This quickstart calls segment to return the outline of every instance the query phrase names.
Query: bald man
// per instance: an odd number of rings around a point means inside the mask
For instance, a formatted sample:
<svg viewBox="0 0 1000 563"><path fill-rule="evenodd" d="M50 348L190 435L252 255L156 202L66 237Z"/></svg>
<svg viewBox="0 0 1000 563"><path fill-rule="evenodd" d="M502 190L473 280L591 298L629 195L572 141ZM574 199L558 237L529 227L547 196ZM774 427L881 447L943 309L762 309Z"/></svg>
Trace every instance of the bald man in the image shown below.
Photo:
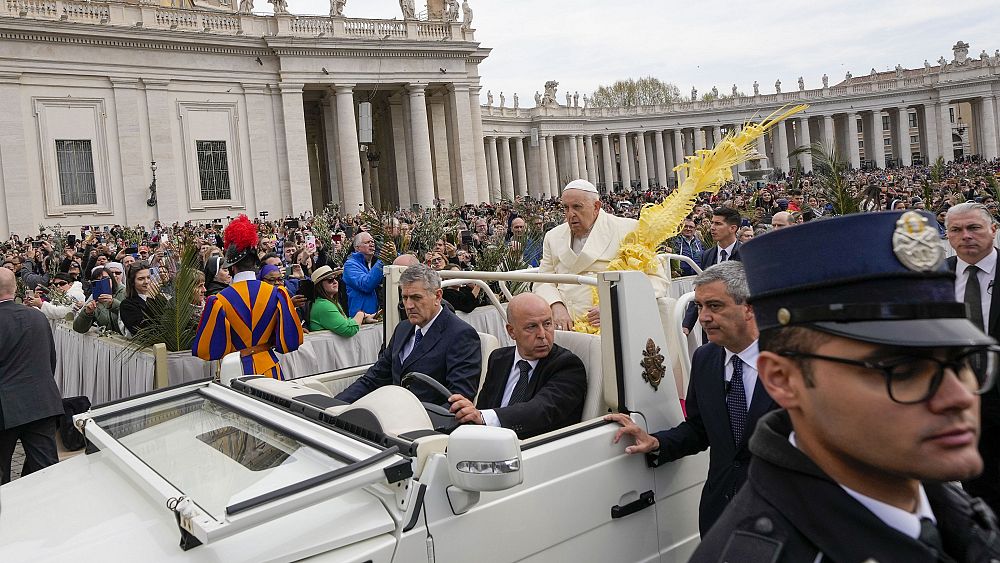
<svg viewBox="0 0 1000 563"><path fill-rule="evenodd" d="M790 226L792 223L792 217L790 213L785 211L781 211L773 214L771 221L772 229L778 229Z"/></svg>
<svg viewBox="0 0 1000 563"><path fill-rule="evenodd" d="M17 440L21 441L26 457L21 477L54 464L58 461L55 437L57 417L64 413L60 392L54 380L53 373L56 363L56 355L51 328L45 316L38 310L14 302L16 283L14 274L8 269L0 267L0 484L10 482L12 458Z"/></svg>
<svg viewBox="0 0 1000 563"><path fill-rule="evenodd" d="M508 305L506 330L516 345L494 350L489 359L486 378L475 406L470 399L457 394L450 397L451 409L459 422L503 427L513 429L521 440L580 422L587 386L586 371L580 358L568 350L554 344L554 326L551 310L545 300L534 294L526 293L515 296Z"/></svg>

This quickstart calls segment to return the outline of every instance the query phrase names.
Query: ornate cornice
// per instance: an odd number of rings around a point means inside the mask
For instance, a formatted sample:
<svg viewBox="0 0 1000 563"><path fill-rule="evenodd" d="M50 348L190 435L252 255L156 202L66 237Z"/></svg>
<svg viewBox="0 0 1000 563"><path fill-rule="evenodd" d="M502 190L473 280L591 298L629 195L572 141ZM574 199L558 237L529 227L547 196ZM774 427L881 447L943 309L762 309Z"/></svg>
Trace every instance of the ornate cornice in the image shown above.
<svg viewBox="0 0 1000 563"><path fill-rule="evenodd" d="M118 37L111 35L77 35L47 32L0 30L0 40L30 42L71 44L73 45L152 50L175 51L195 53L253 56L270 56L271 50L265 46L258 47L164 40L140 37Z"/></svg>

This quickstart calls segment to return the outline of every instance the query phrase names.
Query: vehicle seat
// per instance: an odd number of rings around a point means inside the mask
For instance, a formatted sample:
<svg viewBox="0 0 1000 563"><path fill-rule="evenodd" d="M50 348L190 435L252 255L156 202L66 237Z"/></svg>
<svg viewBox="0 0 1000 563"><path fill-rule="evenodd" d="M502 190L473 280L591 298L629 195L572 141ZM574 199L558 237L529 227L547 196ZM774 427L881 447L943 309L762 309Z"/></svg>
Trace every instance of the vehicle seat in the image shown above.
<svg viewBox="0 0 1000 563"><path fill-rule="evenodd" d="M587 390L581 420L587 420L601 416L607 412L603 400L603 368L600 336L596 335L557 330L555 334L555 343L579 356L584 364L587 375Z"/></svg>
<svg viewBox="0 0 1000 563"><path fill-rule="evenodd" d="M473 403L475 403L482 388L485 381L487 370L489 357L499 346L499 341L497 337L487 333L477 332L480 340L482 356L481 371L476 397L473 398Z"/></svg>

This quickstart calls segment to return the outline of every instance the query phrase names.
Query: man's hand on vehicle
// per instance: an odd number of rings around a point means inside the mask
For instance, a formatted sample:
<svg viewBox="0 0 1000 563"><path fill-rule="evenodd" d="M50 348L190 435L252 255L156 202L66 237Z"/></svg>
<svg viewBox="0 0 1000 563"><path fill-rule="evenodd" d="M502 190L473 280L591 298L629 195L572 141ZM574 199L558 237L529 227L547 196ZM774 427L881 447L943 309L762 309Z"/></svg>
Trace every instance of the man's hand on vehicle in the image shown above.
<svg viewBox="0 0 1000 563"><path fill-rule="evenodd" d="M629 415L624 413L613 413L605 416L603 420L616 422L622 426L617 432L612 443L618 443L622 437L628 435L633 439L634 444L625 448L626 454L646 453L659 450L659 443L657 439L635 424Z"/></svg>

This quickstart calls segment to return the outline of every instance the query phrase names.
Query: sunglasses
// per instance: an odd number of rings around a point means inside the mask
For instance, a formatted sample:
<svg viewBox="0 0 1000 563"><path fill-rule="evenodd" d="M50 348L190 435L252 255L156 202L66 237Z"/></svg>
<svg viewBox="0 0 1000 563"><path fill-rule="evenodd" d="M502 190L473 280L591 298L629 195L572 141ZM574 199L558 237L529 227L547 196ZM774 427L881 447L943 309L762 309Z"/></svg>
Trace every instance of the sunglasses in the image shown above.
<svg viewBox="0 0 1000 563"><path fill-rule="evenodd" d="M53 283L54 286L59 287L64 287L70 285L68 282L62 281L57 281Z"/></svg>

